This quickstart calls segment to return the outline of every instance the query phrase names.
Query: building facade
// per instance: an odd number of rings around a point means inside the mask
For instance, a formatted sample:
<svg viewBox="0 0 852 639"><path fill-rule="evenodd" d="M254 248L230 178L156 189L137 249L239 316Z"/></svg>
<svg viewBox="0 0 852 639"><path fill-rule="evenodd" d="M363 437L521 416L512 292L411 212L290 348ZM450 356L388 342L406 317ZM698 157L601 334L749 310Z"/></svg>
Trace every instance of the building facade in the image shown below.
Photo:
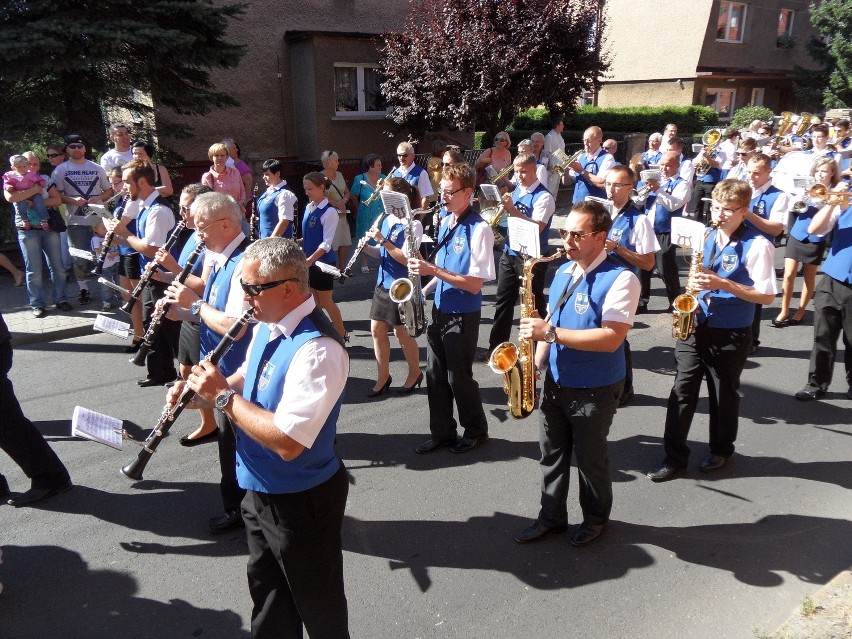
<svg viewBox="0 0 852 639"><path fill-rule="evenodd" d="M599 107L705 105L715 109L724 122L739 108L749 104L762 105L776 111L798 111L792 88L796 67L811 68L815 66L806 51L806 44L815 33L808 16L809 0L761 0L757 1L693 0L674 2L667 0L606 0L606 47L611 57L611 69L597 97Z"/></svg>

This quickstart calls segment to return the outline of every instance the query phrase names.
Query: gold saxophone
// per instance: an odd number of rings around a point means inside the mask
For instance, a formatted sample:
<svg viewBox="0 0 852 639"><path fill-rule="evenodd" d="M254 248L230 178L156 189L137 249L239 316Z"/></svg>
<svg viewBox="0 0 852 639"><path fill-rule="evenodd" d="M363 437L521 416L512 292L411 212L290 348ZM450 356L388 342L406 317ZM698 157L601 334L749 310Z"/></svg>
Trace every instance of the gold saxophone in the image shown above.
<svg viewBox="0 0 852 639"><path fill-rule="evenodd" d="M673 303L672 336L681 341L685 340L695 331L695 314L699 306L698 297L698 289L694 287L694 277L700 272L703 258L703 250L695 250L692 255L685 292L677 297Z"/></svg>
<svg viewBox="0 0 852 639"><path fill-rule="evenodd" d="M536 378L534 359L534 342L530 339L519 338L517 346L511 342L505 342L497 346L490 355L489 366L495 373L504 375L504 390L508 397L509 414L517 420L529 416L534 409L537 401ZM525 259L521 281L521 318L531 318L536 309L532 288L532 269L538 262L547 262L563 257L566 252L563 248L551 256Z"/></svg>

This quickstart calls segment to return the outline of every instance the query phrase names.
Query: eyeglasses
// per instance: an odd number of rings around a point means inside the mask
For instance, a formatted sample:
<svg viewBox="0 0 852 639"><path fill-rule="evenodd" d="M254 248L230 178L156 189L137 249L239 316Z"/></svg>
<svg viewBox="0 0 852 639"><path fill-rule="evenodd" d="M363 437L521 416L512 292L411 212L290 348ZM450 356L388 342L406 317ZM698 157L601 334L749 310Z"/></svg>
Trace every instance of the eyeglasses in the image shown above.
<svg viewBox="0 0 852 639"><path fill-rule="evenodd" d="M66 147L68 149L81 149L86 147L82 144L77 143L67 144Z"/></svg>
<svg viewBox="0 0 852 639"><path fill-rule="evenodd" d="M189 213L190 211L190 206L180 205L179 204L179 209L182 214Z"/></svg>
<svg viewBox="0 0 852 639"><path fill-rule="evenodd" d="M736 154L740 156L745 156L752 152L750 151L744 151L746 152L737 151Z"/></svg>
<svg viewBox="0 0 852 639"><path fill-rule="evenodd" d="M402 154L397 154L397 157L400 158L408 157L413 154L407 153L400 153Z"/></svg>
<svg viewBox="0 0 852 639"><path fill-rule="evenodd" d="M446 190L439 191L442 198L447 199L451 198L453 196L459 192L464 190L464 186L460 188L452 191Z"/></svg>
<svg viewBox="0 0 852 639"><path fill-rule="evenodd" d="M499 137L494 139L495 142L507 142L510 141L506 138Z"/></svg>
<svg viewBox="0 0 852 639"><path fill-rule="evenodd" d="M736 208L724 208L718 205L711 205L711 212L716 214L725 213L731 215L745 208L744 206L740 206Z"/></svg>
<svg viewBox="0 0 852 639"><path fill-rule="evenodd" d="M49 158L53 158L60 157L64 155L63 153L48 153L47 156Z"/></svg>
<svg viewBox="0 0 852 639"><path fill-rule="evenodd" d="M560 236L564 239L570 239L576 241L584 238L587 236L593 235L598 233L602 231L583 232L577 231L560 230Z"/></svg>
<svg viewBox="0 0 852 639"><path fill-rule="evenodd" d="M240 278L240 284L242 289L246 295L253 298L259 295L264 291L271 289L291 281L300 281L300 278L289 278L272 282L257 284L247 284Z"/></svg>
<svg viewBox="0 0 852 639"><path fill-rule="evenodd" d="M447 167L454 166L454 164L452 163L442 162L441 166L443 167Z"/></svg>
<svg viewBox="0 0 852 639"><path fill-rule="evenodd" d="M605 186L611 188L615 188L628 187L628 186L632 187L633 185L629 183L611 183L607 182L606 181Z"/></svg>
<svg viewBox="0 0 852 639"><path fill-rule="evenodd" d="M209 223L203 227L198 227L197 230L198 233L204 233L211 227L216 223L223 220L228 218L220 218L218 219L213 221Z"/></svg>

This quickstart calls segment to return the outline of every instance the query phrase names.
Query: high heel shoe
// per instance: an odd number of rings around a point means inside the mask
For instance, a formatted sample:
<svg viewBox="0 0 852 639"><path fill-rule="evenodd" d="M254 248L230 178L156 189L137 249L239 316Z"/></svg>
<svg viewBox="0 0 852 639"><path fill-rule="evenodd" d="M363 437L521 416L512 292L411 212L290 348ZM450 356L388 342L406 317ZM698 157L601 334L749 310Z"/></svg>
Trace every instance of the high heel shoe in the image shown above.
<svg viewBox="0 0 852 639"><path fill-rule="evenodd" d="M383 394L387 391L390 386L392 382L392 377L388 376L387 380L383 386L379 389L370 391L367 396L369 398L373 398L379 396Z"/></svg>
<svg viewBox="0 0 852 639"><path fill-rule="evenodd" d="M422 371L421 371L418 377L413 384L409 387L403 386L396 390L398 394L408 394L412 393L415 389L420 387L424 379L424 375Z"/></svg>

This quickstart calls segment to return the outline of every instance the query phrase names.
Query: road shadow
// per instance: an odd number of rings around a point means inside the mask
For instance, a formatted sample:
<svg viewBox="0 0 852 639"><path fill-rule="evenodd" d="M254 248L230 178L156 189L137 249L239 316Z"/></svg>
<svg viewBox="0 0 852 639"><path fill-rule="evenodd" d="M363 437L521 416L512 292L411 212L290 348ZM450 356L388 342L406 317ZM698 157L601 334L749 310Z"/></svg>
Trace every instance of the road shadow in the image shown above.
<svg viewBox="0 0 852 639"><path fill-rule="evenodd" d="M3 546L3 564L0 568L0 579L5 585L0 602L0 616L3 620L2 635L5 639L29 639L35 637L124 637L138 639L159 639L163 637L248 638L251 634L244 629L241 617L236 612L198 608L180 599L162 601L138 596L138 583L128 574L110 570L91 570L79 554L56 546Z"/></svg>

